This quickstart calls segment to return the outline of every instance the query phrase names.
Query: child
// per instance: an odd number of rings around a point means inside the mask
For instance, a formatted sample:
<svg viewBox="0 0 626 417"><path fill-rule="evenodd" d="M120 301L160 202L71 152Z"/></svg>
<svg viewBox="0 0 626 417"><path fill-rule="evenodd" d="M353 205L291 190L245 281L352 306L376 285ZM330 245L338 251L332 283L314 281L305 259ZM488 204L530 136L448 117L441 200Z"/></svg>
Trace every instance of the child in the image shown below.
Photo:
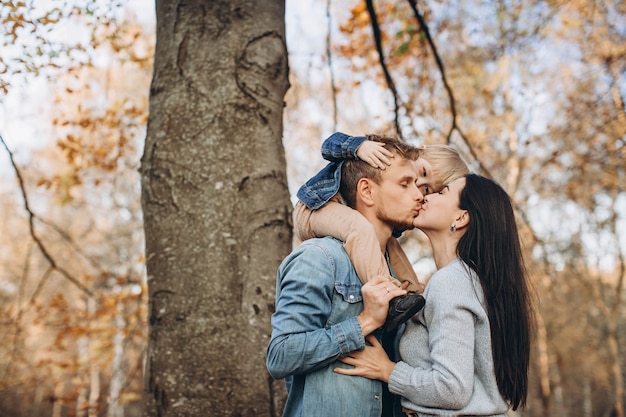
<svg viewBox="0 0 626 417"><path fill-rule="evenodd" d="M331 162L300 188L297 194L299 200L294 211L294 229L297 239L304 240L315 237L332 236L343 241L345 249L352 261L358 276L363 283L378 275L386 275L397 285L401 284L390 276L386 260L382 253L372 225L360 214L342 203L338 192L342 162L346 159L360 159L376 168L385 169L393 155L384 148L384 144L376 141L376 135L360 136L350 136L338 131L326 139L322 146L322 156ZM455 149L445 145L431 145L415 149L419 157L415 163L419 178L417 184L424 195L441 190L445 184L468 173L469 169ZM389 239L387 247L387 254L392 271L399 277L403 287L410 292L406 295L394 298L391 302L385 330L390 331L419 311L424 306L424 299L420 294L423 290L423 285L419 281L407 257L396 238ZM393 236L403 233L398 230Z"/></svg>

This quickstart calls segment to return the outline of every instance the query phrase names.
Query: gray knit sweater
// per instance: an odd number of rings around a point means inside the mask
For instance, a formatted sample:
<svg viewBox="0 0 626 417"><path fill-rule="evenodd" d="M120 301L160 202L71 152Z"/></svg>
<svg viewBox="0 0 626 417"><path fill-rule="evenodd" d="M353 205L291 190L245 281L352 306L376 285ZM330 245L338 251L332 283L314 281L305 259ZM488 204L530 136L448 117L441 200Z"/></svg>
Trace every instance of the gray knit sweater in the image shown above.
<svg viewBox="0 0 626 417"><path fill-rule="evenodd" d="M391 392L401 395L403 407L417 411L420 416L504 416L508 408L497 387L492 356L489 322L484 304L483 293L476 275L459 259L455 259L432 276L425 289L426 304L424 309L408 322L399 344L400 361L396 364L389 380L389 388Z"/></svg>

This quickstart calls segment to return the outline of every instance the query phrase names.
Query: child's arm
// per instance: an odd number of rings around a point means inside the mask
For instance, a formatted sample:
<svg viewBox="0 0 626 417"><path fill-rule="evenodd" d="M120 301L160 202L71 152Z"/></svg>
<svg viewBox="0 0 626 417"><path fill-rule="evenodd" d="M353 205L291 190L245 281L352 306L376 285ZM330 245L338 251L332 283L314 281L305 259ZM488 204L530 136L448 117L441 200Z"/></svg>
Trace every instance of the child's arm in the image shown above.
<svg viewBox="0 0 626 417"><path fill-rule="evenodd" d="M351 136L340 132L336 132L330 136L323 142L321 152L324 159L333 162L340 162L346 159L356 159L356 152L359 146L367 140L364 136Z"/></svg>
<svg viewBox="0 0 626 417"><path fill-rule="evenodd" d="M358 158L369 164L375 168L385 169L386 165L389 165L393 154L386 149L382 143L373 141L366 140L365 137L349 136L338 131L325 140L322 149L322 154L327 153L336 158L335 163L345 159L353 159ZM316 229L311 223L311 216L313 212L320 209L324 205L317 206L312 209L300 200L295 207L294 216L294 231L297 238L302 241L315 237L332 236L345 242L346 240L336 234L324 233ZM340 203L341 199L335 194L330 200ZM332 217L327 217L328 221L332 221Z"/></svg>
<svg viewBox="0 0 626 417"><path fill-rule="evenodd" d="M361 159L376 168L385 169L390 163L389 159L393 157L392 153L384 148L384 144L379 142L367 140L362 136L350 136L340 132L336 132L325 140L322 146L322 156L327 160L334 162L340 162L346 159Z"/></svg>
<svg viewBox="0 0 626 417"><path fill-rule="evenodd" d="M322 153L326 153L331 162L299 188L297 194L298 199L312 209L318 209L323 205L327 203L332 196L338 192L339 187L337 171L340 169L341 163L346 159L351 159L362 158L375 167L384 167L389 162L390 154L386 150L376 143L372 143L363 137L349 136L339 132L330 136L324 143L331 149Z"/></svg>

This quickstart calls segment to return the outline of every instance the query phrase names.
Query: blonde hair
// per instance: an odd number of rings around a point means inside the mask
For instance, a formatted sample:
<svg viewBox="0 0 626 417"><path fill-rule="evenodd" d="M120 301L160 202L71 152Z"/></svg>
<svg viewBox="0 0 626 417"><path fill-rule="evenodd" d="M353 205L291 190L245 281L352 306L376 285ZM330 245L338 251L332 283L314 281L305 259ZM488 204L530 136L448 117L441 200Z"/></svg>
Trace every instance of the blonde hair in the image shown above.
<svg viewBox="0 0 626 417"><path fill-rule="evenodd" d="M434 182L433 186L436 192L440 191L446 185L459 178L464 177L470 173L469 167L455 147L443 144L433 144L420 147L421 153L420 157L426 160L431 165Z"/></svg>

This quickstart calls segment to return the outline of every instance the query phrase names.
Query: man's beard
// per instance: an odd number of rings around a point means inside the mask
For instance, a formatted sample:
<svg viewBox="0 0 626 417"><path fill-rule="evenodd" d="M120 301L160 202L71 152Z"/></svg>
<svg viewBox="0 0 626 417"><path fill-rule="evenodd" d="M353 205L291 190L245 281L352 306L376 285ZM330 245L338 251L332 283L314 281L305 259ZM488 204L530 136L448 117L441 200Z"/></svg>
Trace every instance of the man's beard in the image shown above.
<svg viewBox="0 0 626 417"><path fill-rule="evenodd" d="M394 234L403 232L414 228L413 222L414 218L410 217L404 220L396 219L389 217L383 207L378 209L377 213L377 217L382 221L390 226L394 232Z"/></svg>

